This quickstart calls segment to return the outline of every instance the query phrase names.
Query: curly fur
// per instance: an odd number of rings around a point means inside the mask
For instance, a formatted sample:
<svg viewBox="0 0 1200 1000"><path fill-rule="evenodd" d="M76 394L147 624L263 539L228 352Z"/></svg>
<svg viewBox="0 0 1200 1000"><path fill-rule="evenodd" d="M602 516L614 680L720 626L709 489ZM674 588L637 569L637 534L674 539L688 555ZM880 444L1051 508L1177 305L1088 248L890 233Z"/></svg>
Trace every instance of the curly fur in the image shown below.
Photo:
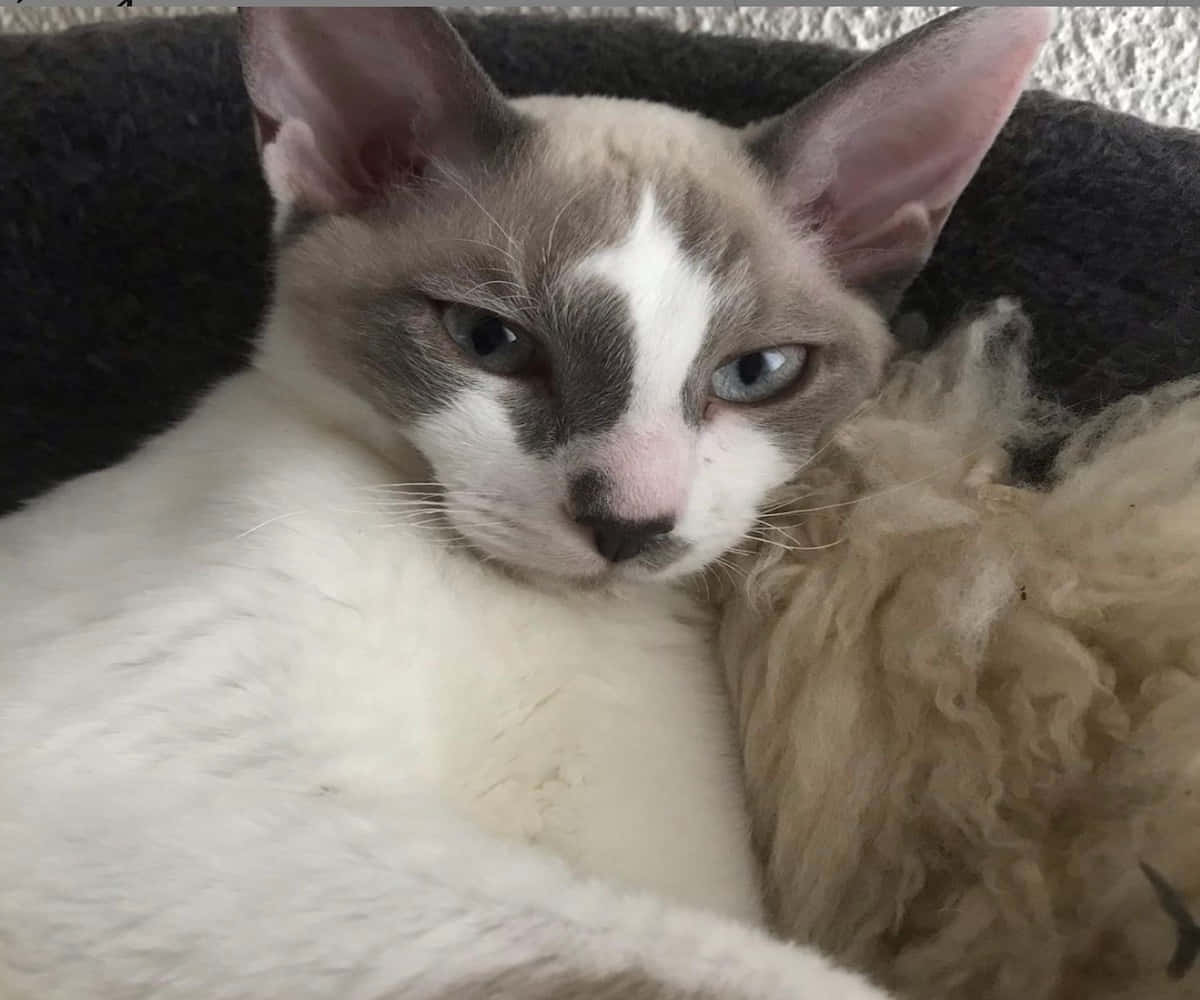
<svg viewBox="0 0 1200 1000"><path fill-rule="evenodd" d="M1138 861L1151 862L1197 910L1200 890L1200 379L1185 380L1128 400L1079 426L1029 392L1026 324L1014 305L1001 302L924 358L899 362L880 396L843 426L777 506L756 555L743 565L749 584L728 597L720 640L742 727L757 837L765 857L778 929L872 971L907 997L934 1000L1095 1000L1200 997L1200 969L1173 981L1165 972L1177 937ZM1070 435L1048 488L1036 490L1009 481L1004 448L1067 429Z"/></svg>

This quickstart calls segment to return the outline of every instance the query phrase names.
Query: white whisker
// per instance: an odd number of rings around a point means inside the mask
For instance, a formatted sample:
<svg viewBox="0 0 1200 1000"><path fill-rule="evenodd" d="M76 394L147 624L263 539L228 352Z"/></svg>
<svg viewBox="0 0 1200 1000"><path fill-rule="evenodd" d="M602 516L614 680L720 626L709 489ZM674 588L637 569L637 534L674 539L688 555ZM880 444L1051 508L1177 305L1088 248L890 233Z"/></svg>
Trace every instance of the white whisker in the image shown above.
<svg viewBox="0 0 1200 1000"><path fill-rule="evenodd" d="M453 170L444 164L441 164L441 171L445 177L465 194L486 218L506 237L511 251L517 249L519 245L512 235L486 208L479 200L457 176ZM509 258L519 274L521 270L518 261L509 253Z"/></svg>
<svg viewBox="0 0 1200 1000"><path fill-rule="evenodd" d="M552 222L546 244L542 254L543 263L547 263L552 260L553 246L556 233L560 220L569 207L579 198L587 188L580 186L564 203L557 212Z"/></svg>
<svg viewBox="0 0 1200 1000"><path fill-rule="evenodd" d="M235 536L235 540L239 540L272 524L288 518L295 517L306 512L301 509L280 514L263 521L250 528L243 531Z"/></svg>
<svg viewBox="0 0 1200 1000"><path fill-rule="evenodd" d="M755 540L789 552L814 552L833 548L842 544L847 540L845 536L839 538L832 542L819 545L806 546L797 544L791 544L755 535Z"/></svg>
<svg viewBox="0 0 1200 1000"><path fill-rule="evenodd" d="M994 446L994 442L989 442L968 451L926 474L909 481L893 485L870 494L848 500L807 508L791 508L772 512L770 516L791 516L818 512L847 507L866 502L907 489L936 477L956 465L989 448Z"/></svg>
<svg viewBox="0 0 1200 1000"><path fill-rule="evenodd" d="M495 244L485 240L461 237L452 237L445 240L448 242L456 242L480 246L493 250L505 257L514 269L519 271L518 261L512 253Z"/></svg>

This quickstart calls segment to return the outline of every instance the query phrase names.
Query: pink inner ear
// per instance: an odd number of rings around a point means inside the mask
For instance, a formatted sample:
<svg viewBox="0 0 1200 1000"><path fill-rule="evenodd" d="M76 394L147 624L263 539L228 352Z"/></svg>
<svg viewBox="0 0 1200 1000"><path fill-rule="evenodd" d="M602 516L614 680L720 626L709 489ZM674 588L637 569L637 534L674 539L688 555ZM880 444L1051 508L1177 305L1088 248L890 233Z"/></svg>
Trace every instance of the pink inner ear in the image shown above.
<svg viewBox="0 0 1200 1000"><path fill-rule="evenodd" d="M495 112L494 91L445 19L429 8L249 8L244 10L245 40L243 56L248 89L261 125L264 169L275 196L322 211L354 210L382 188L420 175L430 157L460 153L476 126L471 116Z"/></svg>
<svg viewBox="0 0 1200 1000"><path fill-rule="evenodd" d="M1051 13L1041 8L995 8L961 11L933 23L855 67L786 118L782 127L790 129L790 164L783 173L786 196L797 215L817 223L828 238L831 255L852 283L869 282L874 276L923 265L949 213L1013 108L1029 71L1054 21Z"/></svg>
<svg viewBox="0 0 1200 1000"><path fill-rule="evenodd" d="M908 202L875 230L852 230L847 233L835 231L830 240L834 262L846 282L853 286L869 285L876 276L901 272L911 266L924 247L932 247L947 211L939 217L928 212L920 204Z"/></svg>
<svg viewBox="0 0 1200 1000"><path fill-rule="evenodd" d="M320 148L312 130L307 123L296 119L289 119L275 128L273 139L265 143L261 154L264 172L273 195L281 202L297 202L314 211L331 212L358 209L368 193L348 182L345 169L338 169L321 155Z"/></svg>

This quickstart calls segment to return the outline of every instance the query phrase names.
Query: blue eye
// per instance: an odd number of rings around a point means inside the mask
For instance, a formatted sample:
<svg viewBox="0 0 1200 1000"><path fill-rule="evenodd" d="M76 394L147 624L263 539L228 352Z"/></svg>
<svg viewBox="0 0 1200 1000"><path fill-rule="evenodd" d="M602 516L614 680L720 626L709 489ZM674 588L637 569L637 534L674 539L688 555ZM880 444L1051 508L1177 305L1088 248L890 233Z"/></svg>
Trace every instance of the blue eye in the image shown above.
<svg viewBox="0 0 1200 1000"><path fill-rule="evenodd" d="M713 395L720 399L732 403L752 403L766 400L793 385L804 372L807 352L802 345L786 345L748 353L725 364L714 372L711 381Z"/></svg>
<svg viewBox="0 0 1200 1000"><path fill-rule="evenodd" d="M532 339L496 315L466 306L451 304L444 309L443 322L449 336L478 367L495 374L508 375L520 374L531 363L536 352L536 346Z"/></svg>

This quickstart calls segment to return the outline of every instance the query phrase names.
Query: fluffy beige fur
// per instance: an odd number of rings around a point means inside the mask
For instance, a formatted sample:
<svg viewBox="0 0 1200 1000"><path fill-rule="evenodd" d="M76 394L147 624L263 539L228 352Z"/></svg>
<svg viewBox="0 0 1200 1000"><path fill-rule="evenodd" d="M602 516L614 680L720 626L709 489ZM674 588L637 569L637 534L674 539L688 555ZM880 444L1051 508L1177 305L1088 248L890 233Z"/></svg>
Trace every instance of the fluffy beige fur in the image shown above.
<svg viewBox="0 0 1200 1000"><path fill-rule="evenodd" d="M1028 396L1024 320L1011 304L1001 303L923 360L900 362L881 395L843 426L776 509L759 552L742 567L750 583L727 602L721 641L740 715L755 821L780 930L867 969L908 997L932 1000L1154 1000L1200 996L1200 966L1174 982L1165 973L1178 935L1137 865L1142 858L1159 868L1200 916L1200 379L1176 384L1124 403L1073 431L1050 488L1040 491L1007 484L1003 444L1041 435L1063 418Z"/></svg>

